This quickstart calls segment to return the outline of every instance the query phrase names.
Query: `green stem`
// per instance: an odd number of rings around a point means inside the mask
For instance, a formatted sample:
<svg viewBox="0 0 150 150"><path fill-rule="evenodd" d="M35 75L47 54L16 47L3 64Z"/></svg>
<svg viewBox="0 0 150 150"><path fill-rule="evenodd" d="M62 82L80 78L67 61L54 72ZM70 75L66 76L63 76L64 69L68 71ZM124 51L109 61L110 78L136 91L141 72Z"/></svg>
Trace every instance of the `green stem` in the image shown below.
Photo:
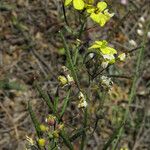
<svg viewBox="0 0 150 150"><path fill-rule="evenodd" d="M84 131L83 129L84 132L83 132L81 141L80 150L83 150L85 145L86 137L86 131L87 123L87 119L88 113L87 112L87 108L85 108L84 113L84 118L83 127Z"/></svg>
<svg viewBox="0 0 150 150"><path fill-rule="evenodd" d="M129 108L131 104L133 101L136 91L136 85L139 75L140 67L141 61L142 63L142 58L144 51L145 47L143 43L143 47L141 48L139 54L138 52L138 57L136 65L135 75L133 81L130 94L129 97L128 107L127 108L124 116L123 123L124 125L121 127L117 137L117 139L114 145L113 144L113 149L111 150L115 150L115 149L120 139L123 134L124 129L126 122L128 118L128 116L130 112Z"/></svg>
<svg viewBox="0 0 150 150"><path fill-rule="evenodd" d="M74 79L79 90L81 91L79 82L75 69L72 58L71 59L71 54L68 46L64 37L64 36L60 30L60 35L62 39L63 43L66 53L67 61L69 65L69 69L71 70L71 73Z"/></svg>

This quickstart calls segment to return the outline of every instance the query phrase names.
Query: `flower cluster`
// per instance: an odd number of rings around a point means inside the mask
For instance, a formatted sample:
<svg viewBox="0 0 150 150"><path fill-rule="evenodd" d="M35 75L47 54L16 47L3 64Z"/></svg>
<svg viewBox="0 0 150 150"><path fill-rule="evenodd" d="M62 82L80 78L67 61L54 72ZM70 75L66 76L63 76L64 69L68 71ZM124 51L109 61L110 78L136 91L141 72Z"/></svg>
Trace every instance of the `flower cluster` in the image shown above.
<svg viewBox="0 0 150 150"><path fill-rule="evenodd" d="M31 146L36 146L36 143L38 143L39 148L40 147L42 147L46 146L47 142L48 143L47 139L52 139L57 141L57 140L59 137L59 133L63 130L64 126L64 124L60 123L58 123L58 122L55 116L54 116L50 114L50 115L47 116L45 120L45 124L40 124L39 127L42 134L42 136L36 140L38 141L36 142L33 142L35 141L31 138L27 136L26 139L30 145ZM55 129L54 127L55 125Z"/></svg>
<svg viewBox="0 0 150 150"><path fill-rule="evenodd" d="M101 57L102 55L103 60L102 58L102 67L105 68L109 65L107 64L111 64L115 63L116 59L115 55L117 54L117 51L113 48L109 46L108 45L107 41L103 40L101 41L95 41L95 43L90 47L88 48L91 49L96 49L96 51ZM121 61L124 61L125 57L125 53L120 54L117 58Z"/></svg>
<svg viewBox="0 0 150 150"><path fill-rule="evenodd" d="M96 6L94 6L94 0L86 0L88 1L80 0L65 0L65 1L64 5L67 6L71 4L72 3L73 3L73 7L78 10L81 10L86 9L87 11L87 12L92 20L97 23L102 27L109 21L112 16L113 18L114 13L109 13L107 7L107 3L105 2L98 2Z"/></svg>
<svg viewBox="0 0 150 150"><path fill-rule="evenodd" d="M90 15L90 17L93 21L97 23L102 27L110 20L110 18L114 16L114 13L109 13L107 7L107 3L103 2L99 2L98 1L97 6L89 5L87 7L87 11Z"/></svg>

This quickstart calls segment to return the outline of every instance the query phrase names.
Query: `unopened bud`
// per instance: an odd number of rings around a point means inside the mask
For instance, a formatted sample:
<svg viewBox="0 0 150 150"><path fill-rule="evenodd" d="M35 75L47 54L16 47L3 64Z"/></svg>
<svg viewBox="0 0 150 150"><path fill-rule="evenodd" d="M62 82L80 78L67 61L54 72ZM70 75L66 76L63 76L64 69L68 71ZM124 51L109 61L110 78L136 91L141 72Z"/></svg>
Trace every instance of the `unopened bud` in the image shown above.
<svg viewBox="0 0 150 150"><path fill-rule="evenodd" d="M61 74L58 78L58 80L62 86L66 85L67 83L68 82L66 77L65 76L61 76Z"/></svg>
<svg viewBox="0 0 150 150"><path fill-rule="evenodd" d="M143 23L145 23L145 19L142 15L142 17L140 17L139 21Z"/></svg>
<svg viewBox="0 0 150 150"><path fill-rule="evenodd" d="M147 34L147 36L150 40L150 30Z"/></svg>
<svg viewBox="0 0 150 150"><path fill-rule="evenodd" d="M53 137L55 138L59 138L59 134L57 130L56 129L53 133Z"/></svg>
<svg viewBox="0 0 150 150"><path fill-rule="evenodd" d="M42 138L38 139L38 145L42 147L44 147L46 144L46 140Z"/></svg>
<svg viewBox="0 0 150 150"><path fill-rule="evenodd" d="M48 131L48 127L44 126L46 125L41 124L40 127L41 131L46 132L44 131Z"/></svg>
<svg viewBox="0 0 150 150"><path fill-rule="evenodd" d="M54 125L56 121L56 117L52 115L50 115L45 119L47 120L45 120L48 125L53 126Z"/></svg>
<svg viewBox="0 0 150 150"><path fill-rule="evenodd" d="M141 36L145 35L144 34L144 33L141 29L137 29L137 34Z"/></svg>
<svg viewBox="0 0 150 150"><path fill-rule="evenodd" d="M130 45L131 45L135 47L137 47L137 43L132 39L129 41Z"/></svg>

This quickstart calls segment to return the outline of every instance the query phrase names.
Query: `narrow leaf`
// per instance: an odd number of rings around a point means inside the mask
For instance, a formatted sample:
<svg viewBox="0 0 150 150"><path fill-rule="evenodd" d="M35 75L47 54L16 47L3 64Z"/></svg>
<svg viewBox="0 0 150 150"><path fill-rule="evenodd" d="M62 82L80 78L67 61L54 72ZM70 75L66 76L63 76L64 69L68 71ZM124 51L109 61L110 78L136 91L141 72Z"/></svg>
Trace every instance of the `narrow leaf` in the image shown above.
<svg viewBox="0 0 150 150"><path fill-rule="evenodd" d="M31 119L33 123L38 136L39 138L41 134L40 128L39 125L40 127L39 121L38 121L34 112L30 103L30 101L28 101L28 109Z"/></svg>
<svg viewBox="0 0 150 150"><path fill-rule="evenodd" d="M60 116L60 118L62 118L66 110L69 100L70 92L71 90L69 88L69 90L63 104L62 110Z"/></svg>
<svg viewBox="0 0 150 150"><path fill-rule="evenodd" d="M61 138L62 138L65 145L71 150L73 150L73 146L65 132L66 131L62 131L60 134Z"/></svg>
<svg viewBox="0 0 150 150"><path fill-rule="evenodd" d="M36 87L40 95L46 103L48 106L51 111L52 109L52 112L55 112L54 107L47 93L46 93L41 89L39 85L35 83L35 87Z"/></svg>

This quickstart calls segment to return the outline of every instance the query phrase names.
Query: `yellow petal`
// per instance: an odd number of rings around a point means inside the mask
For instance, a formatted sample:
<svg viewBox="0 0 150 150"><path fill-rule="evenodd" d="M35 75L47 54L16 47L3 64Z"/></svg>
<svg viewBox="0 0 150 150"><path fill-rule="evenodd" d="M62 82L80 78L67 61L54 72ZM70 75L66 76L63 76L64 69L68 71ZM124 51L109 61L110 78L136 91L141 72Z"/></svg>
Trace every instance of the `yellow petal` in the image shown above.
<svg viewBox="0 0 150 150"><path fill-rule="evenodd" d="M100 16L100 14L92 13L91 12L90 18L97 23L99 23L101 19Z"/></svg>
<svg viewBox="0 0 150 150"><path fill-rule="evenodd" d="M115 63L115 59L113 59L109 61L109 64L114 64Z"/></svg>
<svg viewBox="0 0 150 150"><path fill-rule="evenodd" d="M108 43L107 42L106 40L101 40L103 41L95 41L95 43L90 47L88 48L91 49L104 48L106 47Z"/></svg>
<svg viewBox="0 0 150 150"><path fill-rule="evenodd" d="M86 9L88 13L91 13L89 14L94 13L95 9L94 7L87 6L87 9Z"/></svg>
<svg viewBox="0 0 150 150"><path fill-rule="evenodd" d="M102 48L106 47L108 44L109 43L105 40L101 40L103 41L96 41L95 43L99 44L99 46L100 44Z"/></svg>
<svg viewBox="0 0 150 150"><path fill-rule="evenodd" d="M84 1L82 0L73 0L73 5L75 9L79 10L83 10L85 5Z"/></svg>
<svg viewBox="0 0 150 150"><path fill-rule="evenodd" d="M72 1L73 0L65 0L64 5L64 6L68 6Z"/></svg>
<svg viewBox="0 0 150 150"><path fill-rule="evenodd" d="M108 47L103 47L105 48L101 48L101 52L104 54L117 54L117 52L114 48Z"/></svg>
<svg viewBox="0 0 150 150"><path fill-rule="evenodd" d="M90 45L89 49L96 49L102 47L99 45L95 44L91 46Z"/></svg>
<svg viewBox="0 0 150 150"><path fill-rule="evenodd" d="M103 15L105 14L100 13L99 17L100 16L99 26L100 25L102 27L105 25L108 20L107 16Z"/></svg>
<svg viewBox="0 0 150 150"><path fill-rule="evenodd" d="M107 3L105 2L100 2L97 4L97 8L98 7L100 12L107 8Z"/></svg>

